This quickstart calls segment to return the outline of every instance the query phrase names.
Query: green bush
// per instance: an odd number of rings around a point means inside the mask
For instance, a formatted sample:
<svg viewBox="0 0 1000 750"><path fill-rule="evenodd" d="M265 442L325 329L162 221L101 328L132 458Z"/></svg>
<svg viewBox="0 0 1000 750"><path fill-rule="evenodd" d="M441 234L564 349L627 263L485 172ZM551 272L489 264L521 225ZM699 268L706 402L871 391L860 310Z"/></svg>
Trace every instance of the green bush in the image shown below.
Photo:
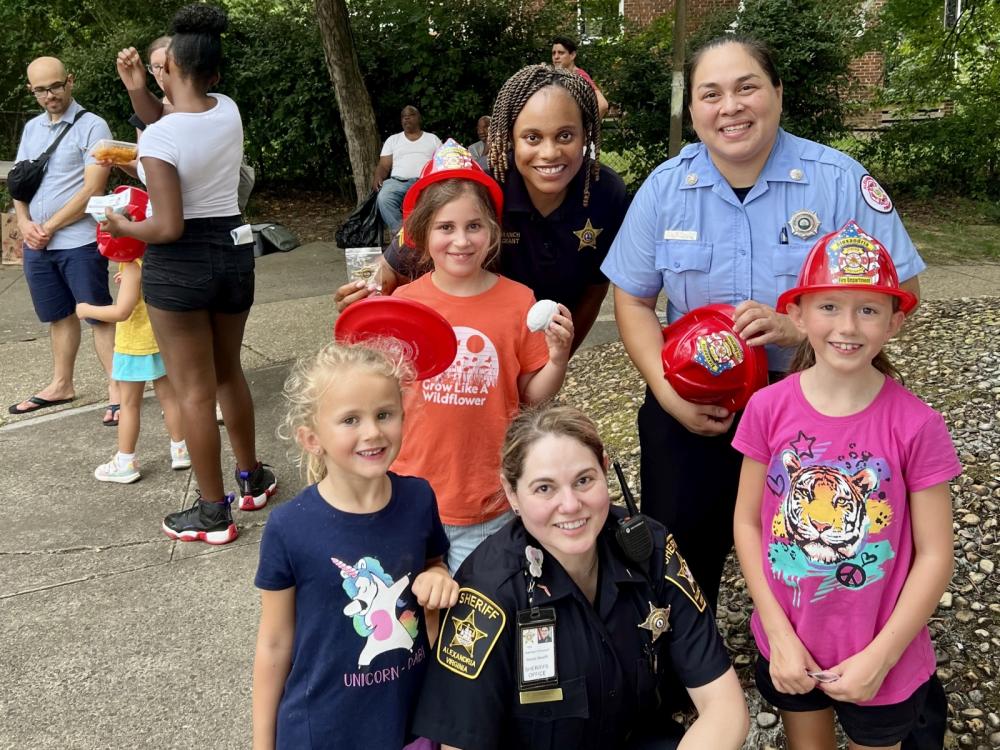
<svg viewBox="0 0 1000 750"><path fill-rule="evenodd" d="M880 12L880 25L872 30L873 43L886 51L886 84L879 102L897 108L900 119L920 108L948 103L950 114L942 119L903 121L876 135L859 149L861 158L877 165L897 193L928 197L949 193L976 198L1000 199L1000 112L996 104L996 93L1000 85L1000 58L996 53L996 42L1000 35L1000 4L986 0L970 0L962 3L963 13L954 29L943 28L937 0L888 0Z"/></svg>
<svg viewBox="0 0 1000 750"><path fill-rule="evenodd" d="M882 177L895 194L926 198L944 194L962 195L975 198L1000 198L1000 153L997 142L997 122L994 104L985 111L970 107L949 117L898 123L858 147L857 158Z"/></svg>

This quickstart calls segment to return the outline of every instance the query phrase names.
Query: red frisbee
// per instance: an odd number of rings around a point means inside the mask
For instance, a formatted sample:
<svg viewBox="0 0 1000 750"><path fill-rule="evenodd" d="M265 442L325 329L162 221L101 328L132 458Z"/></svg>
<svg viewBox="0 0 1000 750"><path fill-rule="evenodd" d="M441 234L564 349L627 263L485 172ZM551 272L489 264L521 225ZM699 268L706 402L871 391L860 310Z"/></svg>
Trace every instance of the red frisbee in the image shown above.
<svg viewBox="0 0 1000 750"><path fill-rule="evenodd" d="M392 297L377 296L364 299L349 306L337 319L334 330L335 340L343 342L361 342L371 339L389 338L401 342L406 356L414 364L417 379L422 380L433 377L446 370L454 361L457 350L457 341L454 330L444 317L430 307L416 301Z"/></svg>

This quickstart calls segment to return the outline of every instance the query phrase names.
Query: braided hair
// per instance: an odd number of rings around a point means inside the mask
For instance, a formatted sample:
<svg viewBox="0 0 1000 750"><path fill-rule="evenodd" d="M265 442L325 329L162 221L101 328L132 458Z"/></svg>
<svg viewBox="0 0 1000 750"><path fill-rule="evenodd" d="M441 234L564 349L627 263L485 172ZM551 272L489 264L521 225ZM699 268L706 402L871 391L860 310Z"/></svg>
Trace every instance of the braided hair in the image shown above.
<svg viewBox="0 0 1000 750"><path fill-rule="evenodd" d="M488 156L489 164L496 179L502 184L511 165L513 146L513 130L515 122L529 98L545 87L556 86L565 90L579 106L585 135L585 176L583 196L583 207L589 206L590 182L599 180L600 134L600 120L596 96L590 84L581 75L543 64L526 66L510 77L500 89L494 105L488 138L489 149Z"/></svg>

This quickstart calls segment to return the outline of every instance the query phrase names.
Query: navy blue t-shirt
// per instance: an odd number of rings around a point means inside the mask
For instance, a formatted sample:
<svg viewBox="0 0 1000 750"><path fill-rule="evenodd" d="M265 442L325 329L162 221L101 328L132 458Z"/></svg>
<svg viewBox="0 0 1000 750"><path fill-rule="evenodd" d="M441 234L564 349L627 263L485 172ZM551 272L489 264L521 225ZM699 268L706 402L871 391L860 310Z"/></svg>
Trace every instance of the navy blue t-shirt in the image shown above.
<svg viewBox="0 0 1000 750"><path fill-rule="evenodd" d="M429 649L423 613L411 591L412 580L424 569L427 560L444 555L449 545L438 515L434 493L426 480L389 473L393 493L386 507L373 514L342 513L324 501L314 484L271 513L264 531L255 586L271 591L295 587L295 630L292 663L277 714L277 747L297 750L315 748L400 750L407 742L409 728L426 667Z"/></svg>

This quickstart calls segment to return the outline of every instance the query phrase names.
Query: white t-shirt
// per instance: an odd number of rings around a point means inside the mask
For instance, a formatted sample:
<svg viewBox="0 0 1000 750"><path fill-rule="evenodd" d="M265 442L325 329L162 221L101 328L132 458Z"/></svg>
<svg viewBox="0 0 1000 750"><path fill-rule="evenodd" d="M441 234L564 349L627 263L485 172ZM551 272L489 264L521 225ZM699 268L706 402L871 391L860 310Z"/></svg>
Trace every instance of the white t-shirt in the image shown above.
<svg viewBox="0 0 1000 750"><path fill-rule="evenodd" d="M435 135L425 131L416 141L409 140L403 132L397 133L389 137L383 145L380 156L392 156L392 165L391 176L400 179L411 179L419 177L422 168L433 156L434 152L441 146L441 140Z"/></svg>
<svg viewBox="0 0 1000 750"><path fill-rule="evenodd" d="M172 112L146 128L139 141L138 150L139 160L138 175L145 185L145 173L141 161L143 157L155 157L175 166L179 175L182 195L184 219L235 216L240 214L237 199L240 166L243 154L243 128L238 108L234 101L223 94L208 94L218 102L212 109L200 113Z"/></svg>

